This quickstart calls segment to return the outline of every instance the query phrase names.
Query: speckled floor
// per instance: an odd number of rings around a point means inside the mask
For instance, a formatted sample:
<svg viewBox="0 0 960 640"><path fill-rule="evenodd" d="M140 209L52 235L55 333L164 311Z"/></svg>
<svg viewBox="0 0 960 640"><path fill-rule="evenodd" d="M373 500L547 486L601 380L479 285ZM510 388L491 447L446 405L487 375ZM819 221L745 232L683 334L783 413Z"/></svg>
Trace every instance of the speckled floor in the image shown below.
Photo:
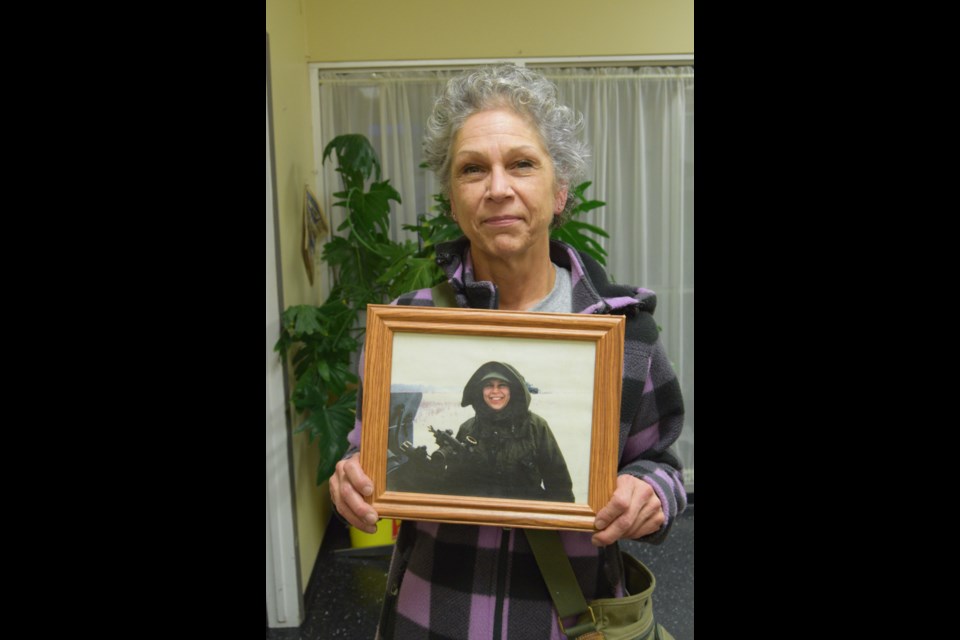
<svg viewBox="0 0 960 640"><path fill-rule="evenodd" d="M374 549L374 555L356 557L342 552L350 547L347 531L333 522L325 537L313 576L305 598L305 619L299 630L271 630L267 637L272 640L323 640L334 638L357 640L373 638L384 592L389 556ZM678 640L694 640L694 508L692 504L677 521L668 539L658 546L627 541L624 546L652 570L657 580L653 609L658 621Z"/></svg>

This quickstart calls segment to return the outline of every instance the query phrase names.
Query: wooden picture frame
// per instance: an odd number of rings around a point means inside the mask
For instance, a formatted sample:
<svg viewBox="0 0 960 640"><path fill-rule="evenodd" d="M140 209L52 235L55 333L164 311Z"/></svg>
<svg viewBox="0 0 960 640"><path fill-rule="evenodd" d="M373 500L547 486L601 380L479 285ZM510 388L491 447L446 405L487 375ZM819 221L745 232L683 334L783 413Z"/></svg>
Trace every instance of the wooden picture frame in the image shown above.
<svg viewBox="0 0 960 640"><path fill-rule="evenodd" d="M381 517L467 524L593 531L596 514L611 499L616 482L625 321L624 316L499 311L369 304L367 314L360 464L373 482L374 492L367 499ZM483 367L505 362L526 379L528 393L512 388L509 402L529 399L529 411L543 417L561 452L560 466L566 465L574 501L505 495L502 488L488 489L494 473L474 465L476 483L433 483L433 479L448 475L452 466L436 467L437 460L466 460L475 455L477 441L449 442L474 414L483 397L476 385ZM424 478L424 485L396 478ZM468 397L480 399L466 405ZM436 433L446 433L445 443Z"/></svg>

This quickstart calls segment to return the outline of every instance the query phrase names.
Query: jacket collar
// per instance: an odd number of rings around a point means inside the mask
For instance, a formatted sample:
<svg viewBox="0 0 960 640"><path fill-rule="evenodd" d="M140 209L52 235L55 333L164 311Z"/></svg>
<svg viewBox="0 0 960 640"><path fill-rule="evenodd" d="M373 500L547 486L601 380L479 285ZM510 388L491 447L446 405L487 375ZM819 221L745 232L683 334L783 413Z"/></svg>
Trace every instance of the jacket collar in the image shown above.
<svg viewBox="0 0 960 640"><path fill-rule="evenodd" d="M553 263L570 270L573 286L573 308L579 313L617 313L632 315L641 309L653 313L656 303L656 298L652 291L610 283L603 267L588 255L578 251L563 242L550 240L550 258ZM463 236L455 241L438 244L436 248L436 261L457 293L466 297L469 307L487 309L499 309L497 286L490 281L478 281L474 279L469 239Z"/></svg>

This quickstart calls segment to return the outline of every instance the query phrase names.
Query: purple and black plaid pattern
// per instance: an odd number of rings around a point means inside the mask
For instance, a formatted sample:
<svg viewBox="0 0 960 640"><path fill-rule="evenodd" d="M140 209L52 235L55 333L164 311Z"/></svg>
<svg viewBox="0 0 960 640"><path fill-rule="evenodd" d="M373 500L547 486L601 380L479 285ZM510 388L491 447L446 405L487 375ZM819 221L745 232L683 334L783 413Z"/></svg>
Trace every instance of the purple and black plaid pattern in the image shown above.
<svg viewBox="0 0 960 640"><path fill-rule="evenodd" d="M436 639L562 638L553 608L533 555L521 530L428 523L405 523L404 527L415 524L415 547L400 585L392 626L393 634L385 633L380 637ZM587 593L613 594L614 590L597 559L599 550L591 545L588 536L563 532L562 537L582 589Z"/></svg>
<svg viewBox="0 0 960 640"><path fill-rule="evenodd" d="M401 528L391 563L378 637L408 640L563 639L551 601L524 535L515 529L406 521ZM680 435L684 409L678 381L660 342L652 314L657 303L653 291L610 283L600 264L560 242L551 242L551 261L571 271L573 307L581 313L623 314L627 317L619 442L619 473L637 476L651 484L660 499L667 520L661 530L641 540L659 544L666 536L676 516L687 507L680 462L668 449ZM616 544L600 550L592 546L590 533L564 532L560 535L587 600L622 595L622 569ZM437 247L437 262L446 272L460 307L498 309L498 291L492 283L474 281L468 241L463 239ZM429 288L400 296L394 304L434 306ZM361 422L359 397L356 426L350 435L351 455L359 447Z"/></svg>

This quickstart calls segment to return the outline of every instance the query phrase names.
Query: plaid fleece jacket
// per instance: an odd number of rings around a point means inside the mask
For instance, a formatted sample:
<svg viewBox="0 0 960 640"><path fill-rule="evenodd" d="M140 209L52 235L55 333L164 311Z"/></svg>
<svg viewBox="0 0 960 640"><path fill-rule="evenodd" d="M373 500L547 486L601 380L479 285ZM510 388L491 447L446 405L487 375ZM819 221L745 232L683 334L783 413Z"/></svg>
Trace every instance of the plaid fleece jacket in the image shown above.
<svg viewBox="0 0 960 640"><path fill-rule="evenodd" d="M405 640L563 640L553 605L524 534L519 529L409 521L402 524L393 554L377 638ZM666 520L660 531L640 539L657 544L664 539L676 516L687 507L680 462L668 449L680 435L684 411L678 381L658 338L658 331L652 315L657 300L650 290L611 284L598 262L562 243L551 241L551 261L571 271L573 308L582 313L621 314L627 316L619 440L619 473L633 475L650 483L661 501ZM587 600L623 595L621 562L617 544L600 549L592 546L590 533L561 531L562 542ZM467 238L437 247L437 260L455 289L458 306L497 310L498 293L494 283L474 281ZM404 305L434 306L429 288L402 295L394 303ZM357 423L349 436L351 456L360 446L362 397L357 404Z"/></svg>

